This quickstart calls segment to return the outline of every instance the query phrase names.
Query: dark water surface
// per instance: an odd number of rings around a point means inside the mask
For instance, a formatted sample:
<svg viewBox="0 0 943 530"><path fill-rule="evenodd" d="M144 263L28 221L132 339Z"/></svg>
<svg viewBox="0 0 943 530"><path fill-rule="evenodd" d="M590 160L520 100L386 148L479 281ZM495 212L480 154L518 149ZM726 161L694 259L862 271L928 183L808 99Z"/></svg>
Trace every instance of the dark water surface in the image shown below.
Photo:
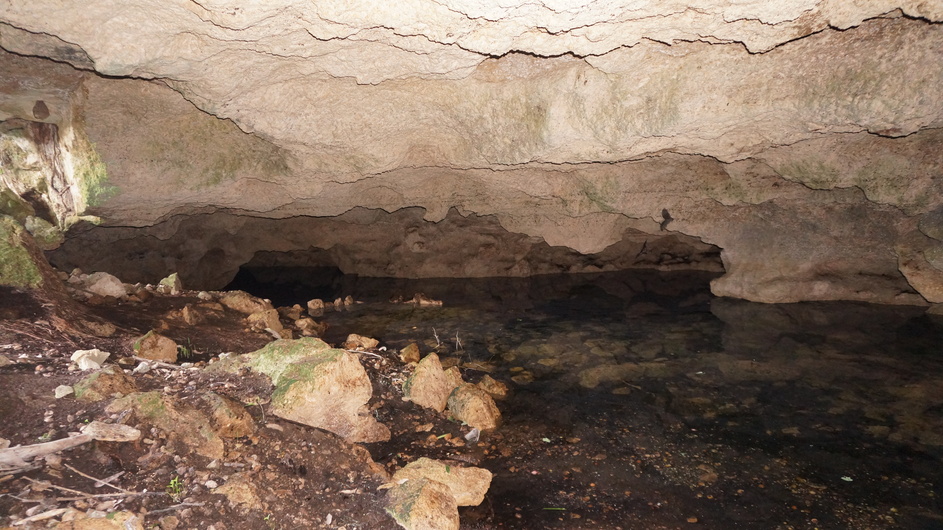
<svg viewBox="0 0 943 530"><path fill-rule="evenodd" d="M485 371L512 387L512 396L499 404L505 420L501 428L481 442L491 447L480 464L496 474L484 504L462 509L463 528L943 528L943 317L926 314L925 308L843 303L759 304L710 296L707 274L639 272L537 277L522 279L408 280L355 278L323 270L269 269L241 274L235 286L283 305L350 295L361 302L348 311L327 313L328 342L340 343L349 332L373 337L392 350L416 341L422 350L457 359L471 379ZM440 309L389 303L393 296L412 297L417 291L445 303Z"/></svg>

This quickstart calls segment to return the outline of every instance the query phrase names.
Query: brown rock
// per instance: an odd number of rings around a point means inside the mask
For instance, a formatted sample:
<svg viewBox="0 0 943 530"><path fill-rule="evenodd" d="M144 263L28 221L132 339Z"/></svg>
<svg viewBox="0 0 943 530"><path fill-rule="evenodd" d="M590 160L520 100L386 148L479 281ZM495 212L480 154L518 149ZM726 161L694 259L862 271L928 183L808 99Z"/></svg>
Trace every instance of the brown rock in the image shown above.
<svg viewBox="0 0 943 530"><path fill-rule="evenodd" d="M307 302L308 313L310 316L317 317L323 316L325 309L325 302L321 299L312 299Z"/></svg>
<svg viewBox="0 0 943 530"><path fill-rule="evenodd" d="M458 506L478 506L482 501L490 486L492 478L492 473L485 469L474 467L463 467L423 457L408 464L393 475L392 482L399 482L403 480L414 480L424 478L446 485Z"/></svg>
<svg viewBox="0 0 943 530"><path fill-rule="evenodd" d="M419 478L394 485L389 491L386 510L396 521L399 525L408 530L458 530L460 522L457 504L448 487L436 481L423 478Z"/></svg>
<svg viewBox="0 0 943 530"><path fill-rule="evenodd" d="M83 401L99 401L110 398L117 394L127 395L138 391L135 381L121 369L114 366L109 366L81 380L73 386L76 399Z"/></svg>
<svg viewBox="0 0 943 530"><path fill-rule="evenodd" d="M231 291L224 294L219 301L225 306L233 310L249 315L273 309L271 303L251 295L242 291Z"/></svg>
<svg viewBox="0 0 943 530"><path fill-rule="evenodd" d="M211 459L222 458L224 451L223 440L216 432L210 419L204 413L174 397L157 392L136 392L115 400L105 408L110 415L131 409L141 422L155 426L166 432L169 440L175 442L176 446L175 450L182 452L191 451Z"/></svg>
<svg viewBox="0 0 943 530"><path fill-rule="evenodd" d="M273 308L251 314L246 319L252 331L263 332L270 329L279 334L285 329L280 321L278 312Z"/></svg>
<svg viewBox="0 0 943 530"><path fill-rule="evenodd" d="M301 318L304 312L304 308L297 304L290 307L281 307L277 308L279 314L285 318L293 321Z"/></svg>
<svg viewBox="0 0 943 530"><path fill-rule="evenodd" d="M420 351L418 345L415 343L411 343L401 350L399 356L402 362L407 363L418 363L420 359Z"/></svg>
<svg viewBox="0 0 943 530"><path fill-rule="evenodd" d="M206 392L200 395L201 400L209 406L213 423L217 433L224 438L237 438L250 436L256 432L256 423L243 405L231 399L212 392Z"/></svg>
<svg viewBox="0 0 943 530"><path fill-rule="evenodd" d="M502 382L496 380L489 375L485 375L478 384L479 387L496 399L504 399L508 393L508 386Z"/></svg>
<svg viewBox="0 0 943 530"><path fill-rule="evenodd" d="M404 397L420 406L433 409L439 412L445 410L450 395L455 387L454 380L444 372L437 355L433 353L428 355L419 362L412 376L405 382L403 387Z"/></svg>
<svg viewBox="0 0 943 530"><path fill-rule="evenodd" d="M136 356L146 359L170 363L175 363L177 360L178 348L176 342L152 330L142 337L137 340L132 346Z"/></svg>
<svg viewBox="0 0 943 530"><path fill-rule="evenodd" d="M455 389L448 398L448 407L450 415L456 419L481 430L488 430L496 428L500 424L501 414L491 396L476 385L466 383Z"/></svg>
<svg viewBox="0 0 943 530"><path fill-rule="evenodd" d="M242 507L243 509L260 511L264 510L264 505L260 498L256 482L252 477L245 473L236 473L230 477L227 482L213 491L215 493L225 495L232 505Z"/></svg>
<svg viewBox="0 0 943 530"><path fill-rule="evenodd" d="M375 349L378 345L379 341L375 339L354 334L349 334L343 348L352 350L356 349L369 350Z"/></svg>
<svg viewBox="0 0 943 530"><path fill-rule="evenodd" d="M303 336L312 337L319 337L323 335L327 328L327 323L319 323L310 318L305 317L295 320L294 324L299 330Z"/></svg>

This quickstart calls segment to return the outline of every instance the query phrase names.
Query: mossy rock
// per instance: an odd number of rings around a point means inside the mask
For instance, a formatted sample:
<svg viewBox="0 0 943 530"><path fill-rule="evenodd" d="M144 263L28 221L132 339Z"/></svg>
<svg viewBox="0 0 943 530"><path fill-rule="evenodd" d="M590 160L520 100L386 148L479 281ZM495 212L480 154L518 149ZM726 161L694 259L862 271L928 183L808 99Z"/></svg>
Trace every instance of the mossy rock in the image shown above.
<svg viewBox="0 0 943 530"><path fill-rule="evenodd" d="M24 288L35 288L43 285L43 275L33 258L26 245L24 238L28 236L26 230L12 217L3 214L0 218L0 285Z"/></svg>
<svg viewBox="0 0 943 530"><path fill-rule="evenodd" d="M12 190L8 188L0 189L0 214L8 215L20 222L24 222L28 216L35 216L35 211L31 205L20 197Z"/></svg>
<svg viewBox="0 0 943 530"><path fill-rule="evenodd" d="M277 340L256 351L222 360L210 366L207 371L222 371L235 373L244 367L266 375L272 380L273 384L278 385L283 372L288 368L291 363L306 357L315 356L327 352L331 355L337 355L341 350L334 350L326 343L319 339L311 337L307 337L295 340Z"/></svg>

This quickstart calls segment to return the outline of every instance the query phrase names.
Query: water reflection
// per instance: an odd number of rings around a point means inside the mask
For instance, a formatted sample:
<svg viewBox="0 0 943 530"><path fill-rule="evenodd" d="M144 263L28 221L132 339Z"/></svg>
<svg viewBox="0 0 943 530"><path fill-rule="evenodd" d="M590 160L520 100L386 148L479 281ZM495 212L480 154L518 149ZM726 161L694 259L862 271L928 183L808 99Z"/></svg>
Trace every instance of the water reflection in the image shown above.
<svg viewBox="0 0 943 530"><path fill-rule="evenodd" d="M710 297L706 274L633 272L592 275L476 280L387 280L333 277L325 298L350 295L363 302L347 312L328 313L329 342L339 342L350 332L373 336L392 349L417 341L424 353L435 351L465 367L471 377L484 370L513 384L515 394L501 405L506 425L491 437L494 448L483 463L496 472L489 509L468 509L462 519L482 528L497 526L578 528L596 525L629 528L675 527L694 519L704 528L788 528L943 528L943 508L936 492L943 483L943 320L916 307L891 307L852 303L759 304ZM392 296L410 297L418 291L445 302L442 308L419 308L388 303ZM304 304L306 294L294 286L294 301ZM566 512L543 510L547 506L564 508Z"/></svg>

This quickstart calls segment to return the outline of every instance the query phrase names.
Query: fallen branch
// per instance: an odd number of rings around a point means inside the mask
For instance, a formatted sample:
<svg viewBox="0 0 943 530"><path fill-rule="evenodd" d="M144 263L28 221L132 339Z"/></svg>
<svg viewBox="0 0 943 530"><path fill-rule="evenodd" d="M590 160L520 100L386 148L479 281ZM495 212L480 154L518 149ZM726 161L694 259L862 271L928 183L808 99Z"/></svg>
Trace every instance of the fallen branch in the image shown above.
<svg viewBox="0 0 943 530"><path fill-rule="evenodd" d="M68 510L64 508L60 508L51 510L28 517L24 519L18 520L12 523L13 526L19 526L27 524L52 518L61 515Z"/></svg>
<svg viewBox="0 0 943 530"><path fill-rule="evenodd" d="M79 470L68 464L62 464L67 468L80 475L91 480L96 481L95 487L99 487L102 485L106 485L121 492L126 493L134 493L132 492L112 484L107 480L112 480L121 474L120 473L108 479L99 479L86 474Z"/></svg>
<svg viewBox="0 0 943 530"><path fill-rule="evenodd" d="M343 349L342 351L359 354L369 355L378 358L382 359L383 357L380 355L375 353L357 350L355 350Z"/></svg>
<svg viewBox="0 0 943 530"><path fill-rule="evenodd" d="M102 422L94 421L82 427L82 434L50 442L8 448L0 450L0 471L21 471L30 466L27 461L37 457L60 452L95 440L106 441L118 441L122 442L138 440L141 435L140 431L129 426L117 424L107 424Z"/></svg>
<svg viewBox="0 0 943 530"><path fill-rule="evenodd" d="M158 513L166 512L175 510L179 508L191 506L201 507L204 506L204 503L192 503L185 502L176 504L169 507L157 510L150 511L145 515L152 515Z"/></svg>

